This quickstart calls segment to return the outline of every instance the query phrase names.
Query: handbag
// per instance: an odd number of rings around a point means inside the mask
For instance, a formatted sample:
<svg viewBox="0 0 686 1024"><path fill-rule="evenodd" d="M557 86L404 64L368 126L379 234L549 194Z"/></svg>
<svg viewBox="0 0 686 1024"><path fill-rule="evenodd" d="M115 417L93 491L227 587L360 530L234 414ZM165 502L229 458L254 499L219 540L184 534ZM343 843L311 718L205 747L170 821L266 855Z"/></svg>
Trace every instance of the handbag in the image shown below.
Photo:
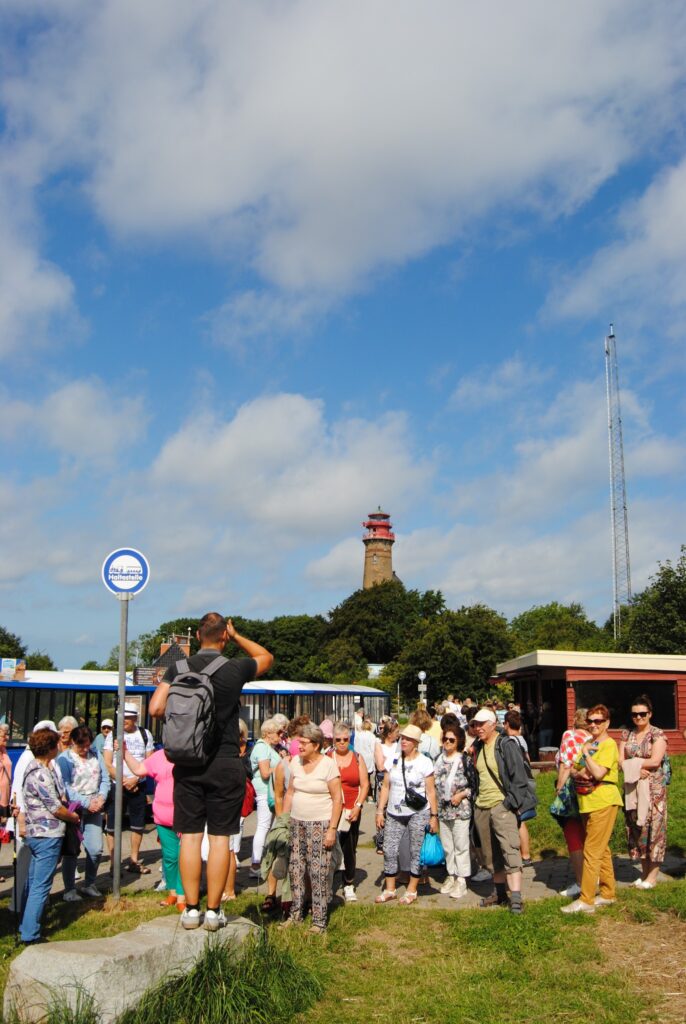
<svg viewBox="0 0 686 1024"><path fill-rule="evenodd" d="M68 856L78 857L81 848L82 834L77 824L67 823L64 834L61 853L63 857Z"/></svg>
<svg viewBox="0 0 686 1024"><path fill-rule="evenodd" d="M442 843L439 835L431 832L427 826L425 833L420 852L420 866L428 868L440 866L445 863L445 855Z"/></svg>
<svg viewBox="0 0 686 1024"><path fill-rule="evenodd" d="M568 779L556 794L550 806L549 813L561 823L572 818L578 818L580 815L576 791L571 778Z"/></svg>
<svg viewBox="0 0 686 1024"><path fill-rule="evenodd" d="M405 804L414 811L418 811L422 810L427 806L428 802L427 798L412 788L407 786L405 771L405 756L401 754L401 767L405 792Z"/></svg>

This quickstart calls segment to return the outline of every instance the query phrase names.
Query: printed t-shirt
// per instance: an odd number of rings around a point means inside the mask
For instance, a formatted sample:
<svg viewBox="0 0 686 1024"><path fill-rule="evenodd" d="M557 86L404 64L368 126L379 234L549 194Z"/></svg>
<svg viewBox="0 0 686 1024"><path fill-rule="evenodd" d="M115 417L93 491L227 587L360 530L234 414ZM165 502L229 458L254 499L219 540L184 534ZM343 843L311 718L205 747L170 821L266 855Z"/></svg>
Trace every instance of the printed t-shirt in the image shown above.
<svg viewBox="0 0 686 1024"><path fill-rule="evenodd" d="M124 736L128 753L139 762L145 760L146 756L152 753L154 746L151 733L147 729L144 734L141 728L137 727L136 731L129 733L125 731ZM104 751L113 751L114 736L111 732L105 740ZM135 777L124 761L123 770L123 778L129 778ZM114 751L112 765L116 769L119 753Z"/></svg>
<svg viewBox="0 0 686 1024"><path fill-rule="evenodd" d="M174 807L173 802L173 764L169 762L163 749L159 749L144 761L143 766L146 775L154 780L156 784L152 807L153 813L153 819L156 824L171 828L173 824Z"/></svg>
<svg viewBox="0 0 686 1024"><path fill-rule="evenodd" d="M556 766L572 767L577 759L582 746L586 742L591 738L590 733L581 728L567 729L562 736L559 749L556 756Z"/></svg>
<svg viewBox="0 0 686 1024"><path fill-rule="evenodd" d="M322 755L310 773L306 772L299 756L291 761L292 780L294 789L291 815L292 819L304 821L330 821L333 804L327 783L340 777L339 770L331 758Z"/></svg>
<svg viewBox="0 0 686 1024"><path fill-rule="evenodd" d="M417 812L405 803L405 782L408 789L413 789L422 796L426 796L426 785L425 781L428 776L433 775L434 767L432 760L425 755L418 753L414 759L405 760L405 781L403 780L402 765L402 757L393 765L390 771L390 795L387 809L389 814L396 816L409 816Z"/></svg>
<svg viewBox="0 0 686 1024"><path fill-rule="evenodd" d="M215 698L215 710L218 744L213 760L219 757L240 757L238 724L241 694L245 684L255 679L257 668L257 664L254 658L234 658L229 660L211 677ZM200 673L221 654L215 649L204 649L187 659L189 670ZM172 682L178 673L175 665L168 667L163 682Z"/></svg>
<svg viewBox="0 0 686 1024"><path fill-rule="evenodd" d="M479 776L479 792L475 803L477 807L484 809L490 809L503 801L504 796L503 790L499 788L491 773L501 782L495 755L495 741L491 744L484 744L478 754L476 765Z"/></svg>
<svg viewBox="0 0 686 1024"><path fill-rule="evenodd" d="M61 775L35 759L27 766L23 781L23 797L27 838L59 838L65 834L65 823L55 816L55 812L62 806L65 795Z"/></svg>
<svg viewBox="0 0 686 1024"><path fill-rule="evenodd" d="M589 795L578 794L578 801L580 813L585 814L612 806L621 806L623 802L618 786L618 746L612 738L608 737L601 741L595 754L592 755L594 762L609 769L601 782ZM577 769L582 766L579 758L576 763Z"/></svg>
<svg viewBox="0 0 686 1024"><path fill-rule="evenodd" d="M256 742L250 755L250 763L252 771L252 780L255 790L256 796L267 796L269 791L269 780L265 781L260 774L258 762L268 760L271 768L273 768L278 765L281 759L277 751L269 744L265 740L261 739Z"/></svg>

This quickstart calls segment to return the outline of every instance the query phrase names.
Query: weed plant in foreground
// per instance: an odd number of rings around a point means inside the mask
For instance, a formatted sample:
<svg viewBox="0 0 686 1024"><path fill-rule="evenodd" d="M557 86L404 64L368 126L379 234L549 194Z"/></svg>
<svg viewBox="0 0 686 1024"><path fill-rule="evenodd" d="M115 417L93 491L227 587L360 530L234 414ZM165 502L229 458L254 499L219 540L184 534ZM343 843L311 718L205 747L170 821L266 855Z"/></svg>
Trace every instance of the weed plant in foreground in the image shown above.
<svg viewBox="0 0 686 1024"><path fill-rule="evenodd" d="M292 1020L296 1010L307 1009L322 995L322 986L314 972L298 964L288 950L280 947L267 932L257 938L247 940L238 954L229 946L210 941L203 955L188 974L167 979L144 996L140 1003L119 1018L118 1024L271 1024L286 1024Z"/></svg>

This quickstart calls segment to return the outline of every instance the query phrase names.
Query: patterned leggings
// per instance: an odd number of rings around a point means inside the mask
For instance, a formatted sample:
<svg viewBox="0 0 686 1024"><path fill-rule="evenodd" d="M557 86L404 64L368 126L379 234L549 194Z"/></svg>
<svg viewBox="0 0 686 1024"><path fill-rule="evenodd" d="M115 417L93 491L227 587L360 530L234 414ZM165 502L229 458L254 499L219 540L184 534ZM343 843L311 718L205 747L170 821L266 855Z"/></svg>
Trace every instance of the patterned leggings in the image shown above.
<svg viewBox="0 0 686 1024"><path fill-rule="evenodd" d="M405 832L409 832L410 850L410 874L414 877L421 877L419 858L426 827L429 823L429 810L428 806L423 810L415 813L408 817L397 818L389 814L386 819L384 833L384 875L392 877L396 876L398 872L399 848Z"/></svg>
<svg viewBox="0 0 686 1024"><path fill-rule="evenodd" d="M310 876L313 924L323 928L327 925L328 889L328 877L332 850L324 848L324 839L329 821L303 821L290 819L290 852L289 874L292 891L291 919L302 922L304 909L306 874Z"/></svg>

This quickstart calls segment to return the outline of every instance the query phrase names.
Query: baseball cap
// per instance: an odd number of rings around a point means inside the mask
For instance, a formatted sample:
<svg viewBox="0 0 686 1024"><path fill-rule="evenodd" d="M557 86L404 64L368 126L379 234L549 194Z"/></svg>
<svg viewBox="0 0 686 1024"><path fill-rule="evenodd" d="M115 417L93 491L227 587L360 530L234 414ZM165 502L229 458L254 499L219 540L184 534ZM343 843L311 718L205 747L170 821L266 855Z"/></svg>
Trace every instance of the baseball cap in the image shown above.
<svg viewBox="0 0 686 1024"><path fill-rule="evenodd" d="M137 705L126 703L124 709L124 716L133 716L138 717L139 711Z"/></svg>
<svg viewBox="0 0 686 1024"><path fill-rule="evenodd" d="M472 721L480 723L490 722L495 724L497 718L494 712L487 708L481 708L473 718Z"/></svg>
<svg viewBox="0 0 686 1024"><path fill-rule="evenodd" d="M50 720L41 720L34 726L32 731L36 731L40 729L49 729L55 732L58 731L56 726L54 722Z"/></svg>
<svg viewBox="0 0 686 1024"><path fill-rule="evenodd" d="M114 727L113 722L111 719L103 719L101 723L101 728L107 726L111 728L113 728Z"/></svg>

